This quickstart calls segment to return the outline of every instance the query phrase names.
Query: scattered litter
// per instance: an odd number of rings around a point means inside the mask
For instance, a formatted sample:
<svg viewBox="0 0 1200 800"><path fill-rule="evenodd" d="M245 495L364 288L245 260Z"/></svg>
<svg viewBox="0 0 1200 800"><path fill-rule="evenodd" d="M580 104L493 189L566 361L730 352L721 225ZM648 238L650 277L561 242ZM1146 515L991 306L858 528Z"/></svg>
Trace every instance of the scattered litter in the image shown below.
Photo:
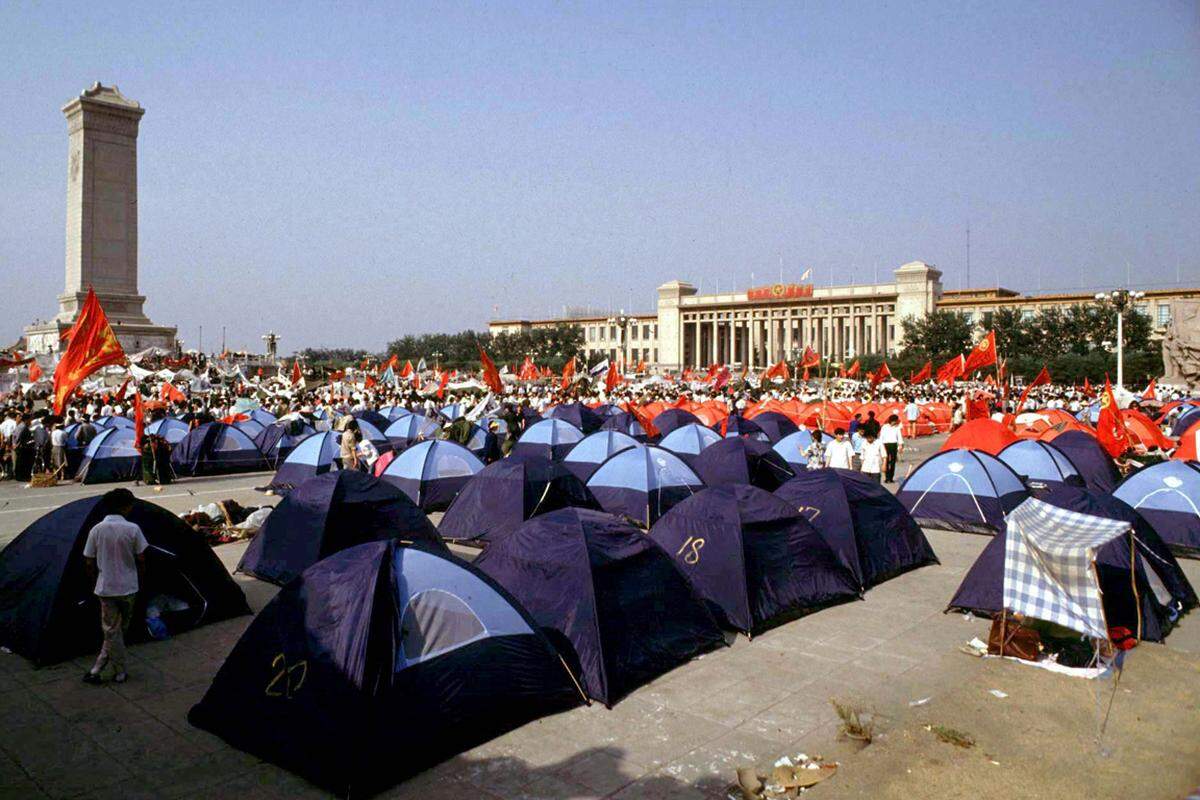
<svg viewBox="0 0 1200 800"><path fill-rule="evenodd" d="M975 746L975 740L968 734L946 726L938 725L924 725L925 730L932 732L940 741L965 748L969 748Z"/></svg>
<svg viewBox="0 0 1200 800"><path fill-rule="evenodd" d="M809 788L835 775L839 767L836 762L824 763L819 755L811 757L802 753L792 757L785 756L775 761L769 776L760 775L755 767L738 767L737 772L737 783L730 785L727 790L727 796L732 800L784 800L797 797Z"/></svg>
<svg viewBox="0 0 1200 800"><path fill-rule="evenodd" d="M995 697L1001 699L1006 699L1009 695L1001 690L997 689L992 689L988 692Z"/></svg>
<svg viewBox="0 0 1200 800"><path fill-rule="evenodd" d="M0 653L7 654L12 654L12 650L5 646L0 646Z"/></svg>
<svg viewBox="0 0 1200 800"><path fill-rule="evenodd" d="M969 611L963 614L963 620L967 622L972 622L975 620L975 616Z"/></svg>
<svg viewBox="0 0 1200 800"><path fill-rule="evenodd" d="M909 707L915 707L922 706L928 703L933 698L930 696L919 699L912 700L908 703Z"/></svg>
<svg viewBox="0 0 1200 800"><path fill-rule="evenodd" d="M835 699L831 699L830 701L841 721L840 734L848 738L860 741L869 744L874 736L874 716L846 703L842 703Z"/></svg>
<svg viewBox="0 0 1200 800"><path fill-rule="evenodd" d="M1000 766L1000 762L999 762L995 760L989 759L989 763L992 765Z"/></svg>
<svg viewBox="0 0 1200 800"><path fill-rule="evenodd" d="M183 521L203 535L210 546L251 538L255 535L273 509L269 506L259 508L253 507L244 507L232 500L225 500L220 502L200 505L192 511L180 515Z"/></svg>

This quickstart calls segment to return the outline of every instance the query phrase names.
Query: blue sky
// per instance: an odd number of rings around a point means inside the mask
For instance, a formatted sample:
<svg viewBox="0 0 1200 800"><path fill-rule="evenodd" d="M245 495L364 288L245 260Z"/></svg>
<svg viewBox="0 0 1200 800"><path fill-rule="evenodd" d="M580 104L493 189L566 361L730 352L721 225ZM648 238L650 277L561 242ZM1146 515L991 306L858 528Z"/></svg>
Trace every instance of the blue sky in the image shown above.
<svg viewBox="0 0 1200 800"><path fill-rule="evenodd" d="M582 304L650 308L656 285L674 278L725 290L788 277L811 267L816 283L867 282L914 258L938 265L949 289L965 285L966 223L971 226L971 283L1041 291L1118 286L1200 284L1200 5L1181 2L1002 3L514 3L402 5L256 3L239 10L218 5L6 3L0 10L0 85L7 109L0 137L0 338L10 342L27 321L52 314L63 279L66 124L58 109L92 81L114 83L147 108L139 141L141 287L154 320L178 325L189 347L203 324L206 349L216 346L223 324L232 347L256 346L268 327L283 334L282 348L341 344L376 348L404 333L482 327L491 316L539 316Z"/></svg>

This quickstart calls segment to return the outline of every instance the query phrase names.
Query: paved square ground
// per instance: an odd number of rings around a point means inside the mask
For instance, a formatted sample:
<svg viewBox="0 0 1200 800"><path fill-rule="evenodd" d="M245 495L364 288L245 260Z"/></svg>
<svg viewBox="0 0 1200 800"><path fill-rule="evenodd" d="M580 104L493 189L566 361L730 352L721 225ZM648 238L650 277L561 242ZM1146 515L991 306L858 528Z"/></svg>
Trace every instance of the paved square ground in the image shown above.
<svg viewBox="0 0 1200 800"><path fill-rule="evenodd" d="M903 575L869 591L865 600L831 608L693 661L644 686L610 710L597 704L534 722L450 760L382 795L389 798L701 798L721 797L737 766L801 752L847 757L856 749L839 740L830 698L842 698L880 713L885 727L907 714L909 700L935 696L978 672L981 662L957 651L958 644L987 632L987 622L941 612L987 538L928 530L927 534L942 563ZM79 681L91 658L35 670L15 654L0 656L0 798L88 798L327 797L325 793L285 771L226 746L220 739L188 726L186 715L250 620L246 617L131 649L131 681L123 686L88 687ZM89 487L25 490L0 484L0 542L8 541L48 507L94 492ZM139 493L177 511L227 496L252 504L275 500L251 491L264 475L180 483L157 494L141 488ZM1167 648L1200 655L1200 615L1193 613L1169 639ZM273 597L276 587L238 575L255 612ZM216 548L221 559L231 570L247 545L240 543ZM1200 562L1184 562L1190 579L1200 584ZM837 796L836 777L823 787L820 796Z"/></svg>

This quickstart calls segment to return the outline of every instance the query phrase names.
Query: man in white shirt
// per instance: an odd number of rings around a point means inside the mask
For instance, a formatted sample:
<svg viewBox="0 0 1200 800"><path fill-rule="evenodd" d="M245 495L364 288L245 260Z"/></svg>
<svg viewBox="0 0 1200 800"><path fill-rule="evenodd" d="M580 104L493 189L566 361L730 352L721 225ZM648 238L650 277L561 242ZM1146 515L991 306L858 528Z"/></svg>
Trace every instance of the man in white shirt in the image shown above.
<svg viewBox="0 0 1200 800"><path fill-rule="evenodd" d="M884 464L887 459L887 454L883 444L875 435L873 431L868 431L865 435L865 441L860 452L861 464L860 471L879 484Z"/></svg>
<svg viewBox="0 0 1200 800"><path fill-rule="evenodd" d="M835 440L825 448L825 466L831 468L852 469L854 452L852 445L846 436L846 431L842 428L836 428L834 433Z"/></svg>
<svg viewBox="0 0 1200 800"><path fill-rule="evenodd" d="M105 495L100 503L108 514L89 531L83 552L89 573L96 576L95 593L99 599L103 644L94 666L83 678L85 683L100 684L102 671L109 665L113 666L115 683L124 683L126 679L124 634L130 623L144 565L144 553L148 544L139 526L125 519L134 507L134 495L127 489L115 489Z"/></svg>
<svg viewBox="0 0 1200 800"><path fill-rule="evenodd" d="M921 411L916 399L910 398L904 409L905 414L908 425L908 435L915 438L917 431L917 425Z"/></svg>
<svg viewBox="0 0 1200 800"><path fill-rule="evenodd" d="M888 419L881 429L879 440L883 446L886 454L885 460L886 474L886 481L890 483L894 482L895 469L899 454L903 448L904 441L903 436L897 415L893 414Z"/></svg>

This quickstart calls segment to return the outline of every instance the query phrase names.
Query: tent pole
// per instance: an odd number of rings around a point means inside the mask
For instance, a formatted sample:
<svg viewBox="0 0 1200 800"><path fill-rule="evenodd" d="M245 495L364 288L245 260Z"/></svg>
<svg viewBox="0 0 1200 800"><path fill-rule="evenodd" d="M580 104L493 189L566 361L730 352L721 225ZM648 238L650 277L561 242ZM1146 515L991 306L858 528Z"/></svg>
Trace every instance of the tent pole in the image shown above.
<svg viewBox="0 0 1200 800"><path fill-rule="evenodd" d="M587 706L591 706L591 700L584 691L575 677L572 671L565 661L561 654L556 652L558 658L564 669L570 677L574 686Z"/></svg>
<svg viewBox="0 0 1200 800"><path fill-rule="evenodd" d="M1131 585L1135 600L1135 604L1137 615L1137 641L1142 641L1142 616L1140 604L1140 597L1136 580L1136 542L1134 533L1131 529L1129 536L1130 536L1130 559Z"/></svg>

